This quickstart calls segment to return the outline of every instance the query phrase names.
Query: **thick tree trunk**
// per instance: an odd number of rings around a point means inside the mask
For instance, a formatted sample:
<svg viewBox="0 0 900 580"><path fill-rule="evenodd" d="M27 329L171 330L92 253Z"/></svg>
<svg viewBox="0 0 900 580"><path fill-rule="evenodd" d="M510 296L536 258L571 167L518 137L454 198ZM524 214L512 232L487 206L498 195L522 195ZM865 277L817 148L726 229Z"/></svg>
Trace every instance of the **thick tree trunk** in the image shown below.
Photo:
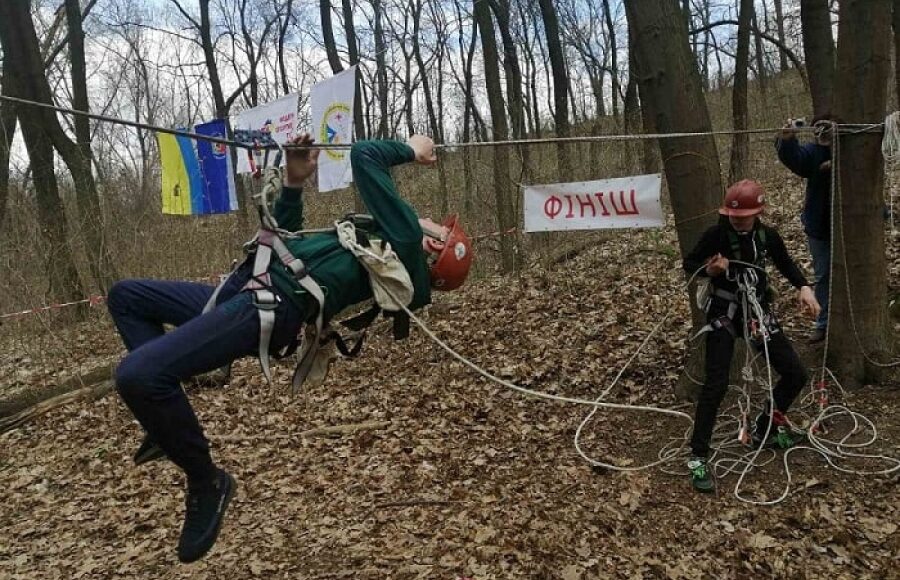
<svg viewBox="0 0 900 580"><path fill-rule="evenodd" d="M473 16L481 32L485 82L491 115L491 121L494 139L500 141L508 139L508 127L503 99L499 63L499 57L490 10L486 2L482 0L474 0ZM516 217L513 211L512 195L509 171L509 147L500 146L493 150L494 170L494 189L499 231L506 231L516 225ZM515 258L510 236L500 236L501 261L504 271L512 271L515 265Z"/></svg>
<svg viewBox="0 0 900 580"><path fill-rule="evenodd" d="M896 107L900 110L900 0L893 0L892 22L894 45L894 65L895 99Z"/></svg>
<svg viewBox="0 0 900 580"><path fill-rule="evenodd" d="M748 126L748 81L750 30L754 9L753 0L741 0L739 17L737 51L735 62L735 72L732 95L732 106L733 126L734 130L745 130ZM729 181L733 183L747 177L749 152L749 134L734 134L732 141Z"/></svg>
<svg viewBox="0 0 900 580"><path fill-rule="evenodd" d="M833 215L834 221L832 293L829 330L840 329L842 340L835 340L835 333L830 333L830 363L845 385L865 384L879 379L878 366L866 360L866 352L874 361L884 361L890 349L886 289L886 265L883 215L883 160L880 153L881 134L877 133L851 133L840 137L838 154L839 184ZM887 78L890 65L890 39L889 30L891 0L843 0L840 5L838 55L835 100L835 114L847 121L855 123L876 123L882 121L886 105Z"/></svg>
<svg viewBox="0 0 900 580"><path fill-rule="evenodd" d="M629 76L624 106L626 129L626 133L637 133L642 132L641 110L638 95L638 80L635 39L635 34L632 28L631 20L629 18L628 25L629 34L628 39ZM640 153L642 171L646 174L651 174L659 171L658 160L658 144L655 140L643 139L639 142L635 142L632 149L633 153L632 157L637 159L639 151Z"/></svg>
<svg viewBox="0 0 900 580"><path fill-rule="evenodd" d="M806 64L808 71L814 114L819 115L831 112L834 90L835 63L834 46L828 0L801 0L801 10L802 32Z"/></svg>
<svg viewBox="0 0 900 580"><path fill-rule="evenodd" d="M553 78L553 88L554 118L557 136L563 138L570 137L570 131L568 105L568 74L566 69L565 58L560 39L558 18L553 0L538 0L540 7L546 37L548 54L550 59ZM574 174L574 164L568 152L568 148L564 142L558 142L557 147L557 162L558 174L560 182L568 181Z"/></svg>
<svg viewBox="0 0 900 580"><path fill-rule="evenodd" d="M697 64L690 49L687 27L675 0L647 0L638 3L630 2L624 4L635 39L636 74L639 81L641 105L645 131L662 133L685 132L709 132L712 128L703 92ZM668 188L676 222L681 253L685 255L694 247L703 232L716 219L711 212L720 204L723 192L717 147L712 136L661 139L660 146ZM701 357L695 349L687 365L687 371L693 376L702 376ZM679 385L679 393L690 394L696 390L686 375ZM690 300L695 327L703 324L703 315Z"/></svg>

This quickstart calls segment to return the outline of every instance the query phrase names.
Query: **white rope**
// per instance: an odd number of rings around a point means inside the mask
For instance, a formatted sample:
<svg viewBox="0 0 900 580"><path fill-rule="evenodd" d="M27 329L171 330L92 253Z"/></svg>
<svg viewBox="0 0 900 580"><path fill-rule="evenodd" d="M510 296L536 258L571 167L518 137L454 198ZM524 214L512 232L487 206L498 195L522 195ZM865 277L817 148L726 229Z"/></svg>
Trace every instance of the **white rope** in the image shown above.
<svg viewBox="0 0 900 580"><path fill-rule="evenodd" d="M882 153L886 161L890 162L900 160L900 112L893 112L886 117L884 123L884 134L882 144Z"/></svg>
<svg viewBox="0 0 900 580"><path fill-rule="evenodd" d="M592 410L576 430L575 447L580 456L592 465L615 471L630 472L664 465L680 457L693 427L693 417L679 410L649 406L611 403L602 400L615 386L625 371L672 313L671 305L669 309L629 358L608 387L593 401L544 393L525 388L494 375L460 354L433 333L423 321L407 308L403 307L404 312L420 327L431 340L458 361L494 383L525 395L553 401L591 406ZM788 460L791 453L800 450L810 450L820 454L829 465L842 472L857 474L889 474L900 469L900 460L885 455L857 453L846 449L859 449L875 443L877 431L873 422L842 405L822 408L805 433L811 446L796 446L788 449L782 457L787 481L781 494L773 499L753 499L741 494L741 486L753 468L765 465L775 460L777 454L761 446L750 452L743 454L729 450L735 441L717 445L713 457L714 473L740 473L733 494L739 501L755 505L774 505L784 500L790 493L793 478ZM589 457L580 446L580 437L584 427L600 408L628 411L646 412L682 418L688 421L689 426L683 437L671 441L660 449L657 460L635 466L623 466ZM838 442L817 436L813 431L826 421L842 415L849 415L854 420L854 428ZM767 335L763 335L763 352L766 360L769 407L769 421L762 441L768 440L774 421L774 402L772 372L769 356ZM839 460L849 458L886 461L892 463L893 467L877 470L848 469L837 464ZM735 419L739 426L746 426L746 418L749 410L750 392L743 392L745 404L739 403L740 416ZM863 443L850 443L849 439L857 433L861 422L873 434ZM752 291L751 306L754 316L760 320L765 321L765 313ZM686 283L687 287L704 267L700 267ZM761 269L756 265L733 260L731 262ZM759 461L764 452L767 460ZM757 356L748 360L751 366ZM763 332L768 333L766 326L762 325ZM673 473L663 467L664 472Z"/></svg>
<svg viewBox="0 0 900 580"><path fill-rule="evenodd" d="M896 164L900 159L900 112L894 112L887 116L884 123L885 126L882 144L882 151L886 164L886 170L891 169L891 177L895 176L897 171ZM893 179L888 179L888 184L890 200L890 224L892 232L896 232L895 215L895 200L897 185Z"/></svg>

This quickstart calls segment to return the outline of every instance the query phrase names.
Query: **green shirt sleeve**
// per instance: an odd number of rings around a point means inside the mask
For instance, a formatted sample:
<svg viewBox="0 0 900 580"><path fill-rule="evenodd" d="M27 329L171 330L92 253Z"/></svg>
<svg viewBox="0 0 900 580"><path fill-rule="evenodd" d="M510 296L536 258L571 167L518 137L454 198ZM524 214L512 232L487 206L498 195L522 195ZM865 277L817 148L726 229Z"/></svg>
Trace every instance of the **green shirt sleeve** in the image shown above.
<svg viewBox="0 0 900 580"><path fill-rule="evenodd" d="M296 188L284 186L282 190L281 194L275 203L273 210L273 215L280 228L290 231L294 231L302 229L304 224L303 211L302 188Z"/></svg>
<svg viewBox="0 0 900 580"><path fill-rule="evenodd" d="M420 243L423 234L418 222L418 217L413 208L398 195L389 167L413 161L415 156L413 150L404 142L388 140L369 140L354 143L350 154L354 181L367 208L375 220L377 227L382 230L391 244L414 241Z"/></svg>
<svg viewBox="0 0 900 580"><path fill-rule="evenodd" d="M415 152L405 143L392 140L368 140L356 142L351 149L350 156L354 179L364 203L374 219L377 230L390 244L406 267L414 284L415 292L410 308L414 310L430 303L430 278L422 245L423 232L418 222L418 216L411 206L400 197L390 173L390 167L414 161Z"/></svg>

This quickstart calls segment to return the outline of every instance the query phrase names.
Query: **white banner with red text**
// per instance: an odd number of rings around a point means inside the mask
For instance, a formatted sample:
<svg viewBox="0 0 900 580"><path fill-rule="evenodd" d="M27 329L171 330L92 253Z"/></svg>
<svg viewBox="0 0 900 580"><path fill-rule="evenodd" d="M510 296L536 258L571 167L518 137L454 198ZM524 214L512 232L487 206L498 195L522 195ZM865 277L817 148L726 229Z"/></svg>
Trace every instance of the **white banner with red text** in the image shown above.
<svg viewBox="0 0 900 580"><path fill-rule="evenodd" d="M524 223L526 232L540 232L570 230L589 230L621 228L663 227L664 219L661 204L661 174L651 174L586 182L525 186L524 191Z"/></svg>

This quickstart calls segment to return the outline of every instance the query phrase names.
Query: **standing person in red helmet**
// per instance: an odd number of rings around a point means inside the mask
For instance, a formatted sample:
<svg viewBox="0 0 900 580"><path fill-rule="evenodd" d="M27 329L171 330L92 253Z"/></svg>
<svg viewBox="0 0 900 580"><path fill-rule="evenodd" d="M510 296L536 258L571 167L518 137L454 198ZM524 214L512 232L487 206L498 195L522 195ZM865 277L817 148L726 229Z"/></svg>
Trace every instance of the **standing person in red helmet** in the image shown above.
<svg viewBox="0 0 900 580"><path fill-rule="evenodd" d="M691 275L696 272L709 279L702 305L706 312L707 324L703 330L706 337L706 379L698 399L691 443L692 456L688 464L695 489L702 492L713 492L714 484L707 466L711 440L719 407L726 395L735 339L749 336L755 348L762 350L765 339L771 365L780 377L773 390L774 412L766 405L753 426L752 440L755 445L772 444L784 448L794 445L784 414L807 381L805 369L771 312L766 266L770 259L779 271L799 292L799 308L814 317L819 314L820 307L805 277L787 252L783 239L775 229L762 223L759 218L765 206L765 192L760 184L751 180L743 180L729 187L719 212L722 217L718 223L707 230L683 262L684 269ZM753 292L764 312L763 321L757 320L747 308ZM770 437L767 441L762 440L768 430ZM758 332L763 324L768 332Z"/></svg>
<svg viewBox="0 0 900 580"><path fill-rule="evenodd" d="M186 514L178 546L178 558L185 563L199 559L213 546L236 484L232 476L214 464L206 438L180 381L224 366L245 355L259 355L268 377L268 355L295 348L300 328L316 327L311 343L312 361L321 342L334 334L320 331L333 317L346 308L374 297L380 303L393 301L414 310L431 303L431 289L452 290L463 285L473 259L471 244L454 215L440 224L420 217L399 195L390 174L391 166L412 162L430 166L436 162L432 139L415 135L405 143L397 141L362 141L353 145L350 154L354 178L370 215L337 221L332 232L303 233L303 183L317 170L318 149L290 149L287 154L284 184L273 211L255 238L248 258L218 289L202 284L157 280L125 280L114 285L108 295L108 307L128 351L116 371L116 388L146 433L134 461L138 464L166 456L185 472L187 480ZM306 133L293 142L298 145L313 145L313 139ZM391 284L384 293L385 281L374 272L383 266ZM168 333L164 329L165 323L177 327ZM277 188L277 178L269 184Z"/></svg>

